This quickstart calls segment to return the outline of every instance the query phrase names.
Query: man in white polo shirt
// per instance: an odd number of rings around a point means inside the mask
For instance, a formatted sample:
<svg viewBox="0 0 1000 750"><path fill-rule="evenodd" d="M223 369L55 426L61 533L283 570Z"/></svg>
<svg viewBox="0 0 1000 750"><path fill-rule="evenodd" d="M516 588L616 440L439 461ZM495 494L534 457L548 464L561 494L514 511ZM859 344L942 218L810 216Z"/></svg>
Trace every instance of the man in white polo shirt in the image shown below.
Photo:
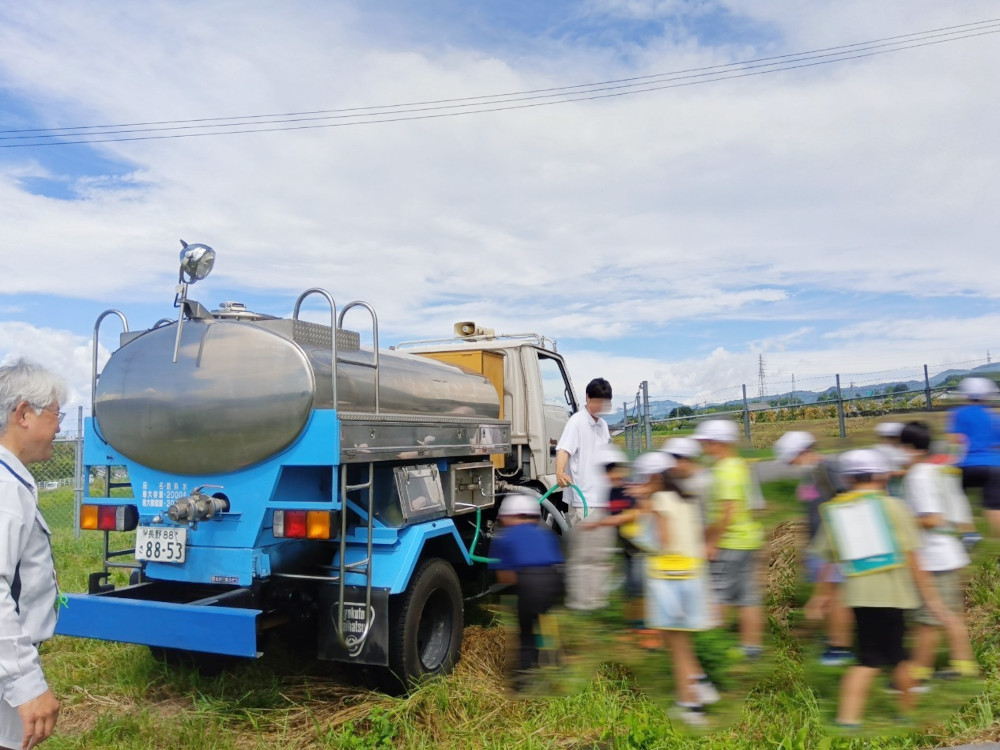
<svg viewBox="0 0 1000 750"><path fill-rule="evenodd" d="M578 411L568 421L557 445L556 478L561 488L575 484L586 498L586 519L597 521L608 513L609 486L600 450L610 442L610 433L606 422L600 415L611 410L612 388L604 378L596 378L587 385L585 408ZM570 531L566 578L567 596L566 605L572 609L595 610L608 604L608 580L611 570L611 556L615 547L615 530L611 527L603 527L583 535ZM584 518L584 502L576 491L568 489L563 494L569 508L567 520L571 527Z"/></svg>

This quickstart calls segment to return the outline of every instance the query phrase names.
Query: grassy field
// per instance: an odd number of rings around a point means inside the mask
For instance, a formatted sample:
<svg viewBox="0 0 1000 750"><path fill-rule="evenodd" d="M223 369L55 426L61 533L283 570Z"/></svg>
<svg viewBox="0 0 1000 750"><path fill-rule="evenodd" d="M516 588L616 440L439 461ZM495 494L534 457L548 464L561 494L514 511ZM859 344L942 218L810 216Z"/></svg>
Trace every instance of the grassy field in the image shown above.
<svg viewBox="0 0 1000 750"><path fill-rule="evenodd" d="M892 701L877 688L870 701L865 735L840 735L830 726L841 669L821 668L815 662L821 647L817 628L802 619L800 607L809 593L797 572L796 549L801 537L792 482L780 482L764 487L769 503L765 518L773 530L766 566L769 631L766 658L756 662L736 661L729 650L737 636L726 628L699 637L699 654L723 691L723 701L711 711L708 731L692 735L664 711L671 694L669 657L661 651L647 651L621 636L621 602L595 617L559 612L558 622L564 648L562 665L544 670L529 698L506 689L503 602L489 604L465 634L462 659L453 675L426 683L407 697L393 697L352 687L339 665L311 661L280 642L258 662L243 662L215 677L161 663L144 647L58 637L42 646L45 673L63 705L56 735L45 745L52 750L67 748L441 748L784 748L912 748L1000 738L1000 725L991 708L1000 700L1000 574L996 560L1000 545L990 542L979 546L967 590L967 620L986 679L937 684L920 702L913 724L894 723ZM71 528L53 528L56 560L64 590L85 591L87 573L99 568L102 535L91 532L74 541ZM61 491L46 498L45 503L62 503ZM128 547L127 534L115 543Z"/></svg>

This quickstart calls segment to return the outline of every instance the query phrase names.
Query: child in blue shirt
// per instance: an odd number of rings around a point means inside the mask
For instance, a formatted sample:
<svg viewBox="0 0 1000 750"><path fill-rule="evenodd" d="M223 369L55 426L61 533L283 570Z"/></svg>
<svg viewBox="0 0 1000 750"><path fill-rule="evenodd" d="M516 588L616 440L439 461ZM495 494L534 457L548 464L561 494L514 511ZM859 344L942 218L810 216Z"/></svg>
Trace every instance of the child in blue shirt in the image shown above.
<svg viewBox="0 0 1000 750"><path fill-rule="evenodd" d="M558 539L551 529L540 523L540 505L537 498L524 494L513 494L504 498L498 513L501 529L491 542L489 569L497 571L498 582L513 585L517 601L517 611L520 634L520 669L527 670L537 666L539 654L537 643L539 616L547 612L560 601L564 592L562 572L559 567L564 561Z"/></svg>

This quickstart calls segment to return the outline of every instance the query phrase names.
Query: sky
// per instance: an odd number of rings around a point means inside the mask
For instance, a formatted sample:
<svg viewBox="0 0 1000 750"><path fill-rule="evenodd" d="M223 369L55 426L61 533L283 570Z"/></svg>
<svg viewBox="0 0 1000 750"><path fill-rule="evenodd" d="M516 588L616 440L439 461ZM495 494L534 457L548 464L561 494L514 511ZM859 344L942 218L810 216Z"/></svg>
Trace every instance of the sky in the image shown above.
<svg viewBox="0 0 1000 750"><path fill-rule="evenodd" d="M361 1L151 0L141 2L0 3L0 359L27 355L66 375L72 389L67 406L89 405L93 325L104 309L121 309L134 331L172 317L180 240L210 244L219 254L213 274L189 291L209 308L234 299L259 312L287 316L303 289L322 286L341 304L360 298L377 308L382 344L450 335L454 321L471 320L505 333L537 332L557 341L578 391L594 376L611 380L617 402L631 400L644 380L651 397L694 403L758 393L762 360L768 393L828 388L838 372L845 384L909 378L1000 354L997 241L1000 232L1000 105L994 83L1000 49L1000 2L899 0L811 3L743 0ZM736 65L891 39L876 54L821 58L829 64ZM561 89L615 96L522 99L516 109L480 97ZM183 130L137 132L151 126L86 131L83 127L179 121ZM101 329L100 362L115 348L120 324L109 318ZM407 117L398 105L459 99L446 110L423 104ZM276 119L296 119L265 132L244 132ZM310 112L313 119L260 116Z"/></svg>

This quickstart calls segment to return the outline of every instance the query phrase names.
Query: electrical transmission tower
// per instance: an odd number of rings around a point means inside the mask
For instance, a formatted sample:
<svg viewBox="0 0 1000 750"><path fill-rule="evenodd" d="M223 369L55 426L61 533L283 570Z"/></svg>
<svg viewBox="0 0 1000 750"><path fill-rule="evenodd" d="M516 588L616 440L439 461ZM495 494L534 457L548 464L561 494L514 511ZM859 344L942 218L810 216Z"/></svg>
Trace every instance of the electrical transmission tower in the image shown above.
<svg viewBox="0 0 1000 750"><path fill-rule="evenodd" d="M761 401L766 396L766 384L765 361L761 353L759 356L759 367L758 390L758 397Z"/></svg>

